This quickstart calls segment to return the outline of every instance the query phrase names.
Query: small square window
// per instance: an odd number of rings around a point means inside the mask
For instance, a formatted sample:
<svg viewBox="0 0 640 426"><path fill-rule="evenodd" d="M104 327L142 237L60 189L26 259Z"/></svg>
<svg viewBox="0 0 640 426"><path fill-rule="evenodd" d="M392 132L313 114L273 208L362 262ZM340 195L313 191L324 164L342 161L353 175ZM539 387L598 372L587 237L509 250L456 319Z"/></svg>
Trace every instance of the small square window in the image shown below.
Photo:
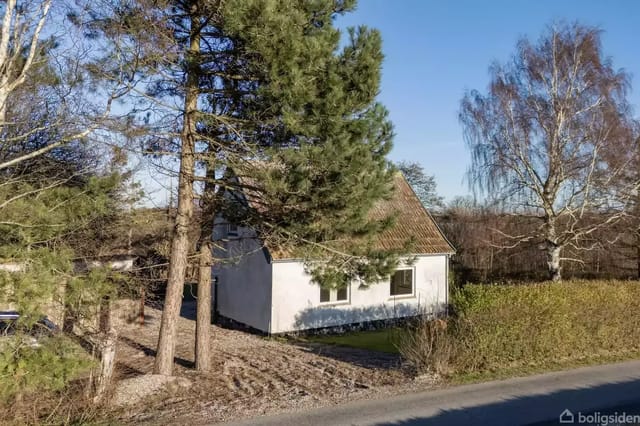
<svg viewBox="0 0 640 426"><path fill-rule="evenodd" d="M391 276L390 285L390 295L395 296L412 295L414 291L413 269L402 269L397 271Z"/></svg>
<svg viewBox="0 0 640 426"><path fill-rule="evenodd" d="M227 232L228 236L238 236L238 226L235 224L229 223L227 226Z"/></svg>

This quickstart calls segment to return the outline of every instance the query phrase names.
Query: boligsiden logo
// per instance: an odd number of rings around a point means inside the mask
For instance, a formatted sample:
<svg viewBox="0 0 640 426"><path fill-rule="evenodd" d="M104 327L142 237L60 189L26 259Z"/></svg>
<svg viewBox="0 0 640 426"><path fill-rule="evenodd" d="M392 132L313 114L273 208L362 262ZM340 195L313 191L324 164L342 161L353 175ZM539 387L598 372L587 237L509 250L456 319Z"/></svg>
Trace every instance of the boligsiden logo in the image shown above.
<svg viewBox="0 0 640 426"><path fill-rule="evenodd" d="M560 414L559 419L559 423L566 424L573 424L574 422L574 416L572 412L568 409L566 409Z"/></svg>
<svg viewBox="0 0 640 426"><path fill-rule="evenodd" d="M586 415L579 411L576 416L570 409L564 409L559 416L559 424L584 424L605 426L631 424L640 424L640 414L628 414L625 412L603 413L595 411Z"/></svg>

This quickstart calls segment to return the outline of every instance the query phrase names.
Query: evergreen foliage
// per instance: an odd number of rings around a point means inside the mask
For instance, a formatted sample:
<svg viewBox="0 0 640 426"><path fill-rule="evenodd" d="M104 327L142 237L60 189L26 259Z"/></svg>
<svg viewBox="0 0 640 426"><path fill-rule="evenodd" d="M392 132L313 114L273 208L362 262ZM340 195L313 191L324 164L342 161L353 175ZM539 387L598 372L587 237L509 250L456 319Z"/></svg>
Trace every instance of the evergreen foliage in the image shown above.
<svg viewBox="0 0 640 426"><path fill-rule="evenodd" d="M94 319L101 301L115 294L117 277L105 270L81 271L73 263L94 253L102 227L110 227L121 213L123 184L128 176L121 173L118 162L109 163L111 156L80 137L64 140L70 135L77 134L85 123L73 110L78 100L71 96L70 81L77 79L61 56L52 57L56 44L52 39L39 43L39 56L32 64L28 74L29 78L12 92L12 100L3 111L8 122L0 124L0 163L5 166L0 171L0 298L0 310L16 310L21 314L15 335L0 337L2 352L0 359L0 398L7 398L36 390L58 389L90 365L89 358L77 344L67 336L39 337L35 346L30 331L43 316L48 315L58 322L72 309L76 320Z"/></svg>
<svg viewBox="0 0 640 426"><path fill-rule="evenodd" d="M364 274L370 282L387 274L397 254L374 251L368 247L376 234L392 222L387 219L372 219L369 213L376 200L389 196L394 168L385 158L391 148L393 132L386 109L376 101L383 57L379 31L363 27L349 29L345 35L332 24L337 15L354 10L355 1L232 0L228 1L163 2L150 4L144 1L118 3L111 16L95 16L93 29L112 41L115 49L131 57L126 62L137 67L128 71L136 75L145 94L133 97L139 106L131 112L132 134L144 143L146 152L159 153L180 149L182 141L178 136L183 123L178 100L189 90L198 92L196 135L199 179L208 181L200 200L208 218L222 213L231 221L257 229L262 239L308 247L307 259L328 259L313 275L320 279L342 273L342 279ZM230 202L222 193L252 192L257 202L247 209ZM319 248L336 239L355 241L341 253ZM200 40L198 53L189 52L188 45L197 36ZM185 86L194 73L197 77L198 88ZM309 262L312 269L320 264ZM202 23L196 29L192 22Z"/></svg>
<svg viewBox="0 0 640 426"><path fill-rule="evenodd" d="M393 135L386 109L374 100L378 92L382 58L380 33L365 27L349 29L344 47L340 48L340 33L331 23L337 13L345 13L355 6L355 2L299 2L292 8L288 2L273 1L261 12L258 1L241 8L229 5L225 27L245 52L259 55L260 61L251 61L263 80L243 112L249 118L250 126L243 126L244 141L252 141L255 156L271 166L263 167L243 158L231 158L230 164L236 173L252 182L259 182L260 207L246 212L245 217L231 217L258 230L263 238L275 240L275 244L299 247L314 280L326 286L336 287L353 278L373 283L388 274L397 262L397 254L372 249L372 239L392 221L372 219L369 213L376 201L389 195L393 169L386 159ZM339 252L325 249L337 240L341 241Z"/></svg>
<svg viewBox="0 0 640 426"><path fill-rule="evenodd" d="M0 375L3 379L0 383L0 401L22 394L37 391L41 392L46 391L63 389L67 383L92 365L91 359L81 348L67 337L61 335L38 339L37 347L32 344L30 336L18 335L11 338L4 338L0 348Z"/></svg>
<svg viewBox="0 0 640 426"><path fill-rule="evenodd" d="M5 398L32 390L58 389L91 365L89 358L80 347L66 336L62 335L38 339L38 346L29 345L30 338L29 331L43 315L57 314L56 319L71 313L76 320L92 321L96 318L101 301L107 297L115 297L117 289L114 274L106 269L93 269L84 273L74 268L74 260L85 255L83 249L92 233L96 222L112 215L117 206L114 195L121 178L115 175L90 177L82 187L59 187L35 190L26 185L2 185L0 204L8 202L18 194L20 198L1 207L3 219L0 225L0 263L19 265L20 270L13 272L0 269L0 306L17 310L21 314L19 328L14 336L1 338L0 374L3 378L0 388L0 396Z"/></svg>

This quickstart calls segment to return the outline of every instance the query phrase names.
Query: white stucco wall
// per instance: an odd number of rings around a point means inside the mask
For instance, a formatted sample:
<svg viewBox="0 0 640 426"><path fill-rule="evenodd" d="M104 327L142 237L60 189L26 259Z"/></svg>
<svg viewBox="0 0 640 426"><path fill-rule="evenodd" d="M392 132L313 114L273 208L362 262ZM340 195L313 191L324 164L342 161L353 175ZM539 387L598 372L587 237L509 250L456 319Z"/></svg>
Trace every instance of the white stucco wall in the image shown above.
<svg viewBox="0 0 640 426"><path fill-rule="evenodd" d="M271 314L271 265L267 259L266 252L262 249L260 244L248 230L240 228L238 238L230 237L228 242L223 243L224 249L215 251L214 255L218 258L224 258L229 259L225 265L213 267L213 275L218 277L217 307L219 314L255 328L269 333ZM221 225L214 228L214 236L220 238L222 237Z"/></svg>
<svg viewBox="0 0 640 426"><path fill-rule="evenodd" d="M448 291L447 276L448 260L446 255L426 255L417 257L416 262L408 267L414 269L415 283L415 293L410 296L390 297L390 281L385 281L360 289L356 282L351 284L347 302L320 303L320 289L318 285L311 282L310 278L304 271L303 263L299 261L273 261L272 266L272 282L271 333L278 333L340 325L389 318L400 318L426 312L433 312L444 308L448 300Z"/></svg>

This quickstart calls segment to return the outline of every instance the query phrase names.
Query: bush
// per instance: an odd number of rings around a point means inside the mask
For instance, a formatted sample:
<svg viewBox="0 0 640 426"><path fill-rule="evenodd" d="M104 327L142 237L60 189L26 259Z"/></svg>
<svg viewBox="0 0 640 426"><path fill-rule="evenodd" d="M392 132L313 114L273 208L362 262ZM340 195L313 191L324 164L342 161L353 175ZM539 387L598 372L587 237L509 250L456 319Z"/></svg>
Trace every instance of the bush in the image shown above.
<svg viewBox="0 0 640 426"><path fill-rule="evenodd" d="M88 370L92 364L89 358L80 347L63 336L55 336L39 339L35 346L30 336L23 336L17 335L3 338L0 355L0 401L6 401L25 394L36 392L60 390L71 380L84 371Z"/></svg>
<svg viewBox="0 0 640 426"><path fill-rule="evenodd" d="M537 367L552 363L562 363L629 354L640 350L640 281L570 281L559 283L547 283L523 285L468 285L451 296L455 316L447 321L446 332L434 335L432 322L424 322L412 332L413 337L402 342L401 353L422 372L442 370L441 363L446 362L450 371L458 373L480 372L515 367ZM445 355L437 355L439 350Z"/></svg>
<svg viewBox="0 0 640 426"><path fill-rule="evenodd" d="M446 321L439 319L432 319L428 317L421 317L408 325L406 332L398 334L397 348L401 355L412 364L420 373L427 373L446 374L448 371L452 347L452 342L448 334L448 325Z"/></svg>

